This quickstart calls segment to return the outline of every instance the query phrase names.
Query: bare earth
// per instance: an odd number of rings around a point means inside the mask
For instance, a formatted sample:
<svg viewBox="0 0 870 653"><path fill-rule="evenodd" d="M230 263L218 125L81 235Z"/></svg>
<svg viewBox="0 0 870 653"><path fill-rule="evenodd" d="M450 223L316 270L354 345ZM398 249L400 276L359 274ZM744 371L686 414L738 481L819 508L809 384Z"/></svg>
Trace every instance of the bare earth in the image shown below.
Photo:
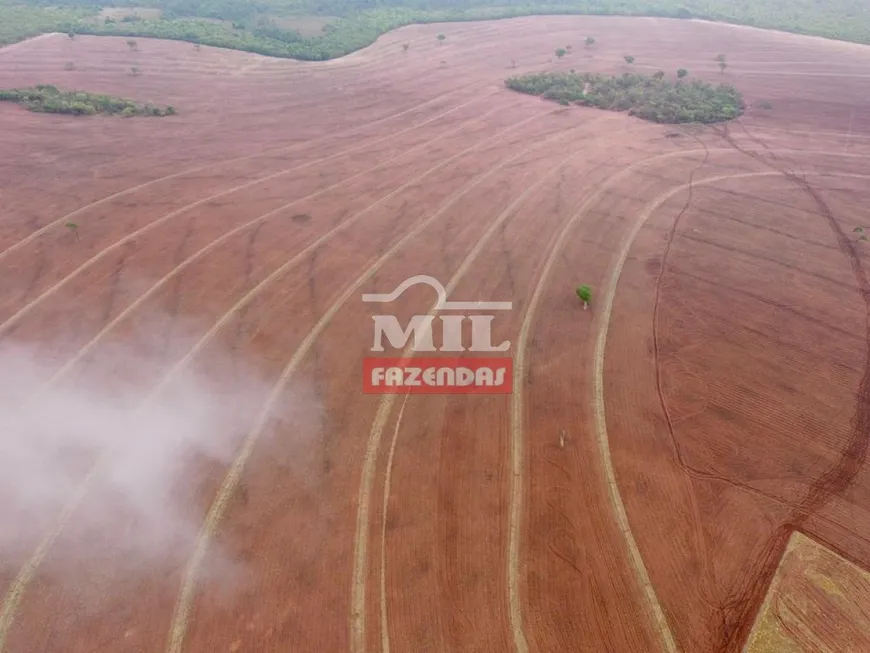
<svg viewBox="0 0 870 653"><path fill-rule="evenodd" d="M858 239L870 197L870 48L707 23L656 19L543 17L492 22L407 27L340 61L303 63L139 38L135 52L122 39L53 35L0 51L0 88L46 83L176 106L180 115L158 119L73 119L0 105L0 340L31 344L68 385L112 358L114 344L149 329L151 367L136 372L147 392L180 366L211 373L212 352L230 352L229 376L251 367L271 391L228 459L192 462L174 488L203 530L148 567L130 563L129 539L94 538L79 514L97 497L87 493L60 522L57 508L37 515L14 551L0 551L0 650L10 653L271 651L534 652L576 651L730 653L775 636L759 611L784 587L777 610L799 611L799 632L774 634L798 651L865 651L862 633L870 602L870 478L866 463L870 433L868 244ZM376 396L361 392L362 359L372 345L372 307L360 295L389 291L416 274L430 274L452 289L451 299L513 301L513 310L494 321L494 341L509 339L517 373L512 396ZM556 68L624 73L626 53L642 71L689 69L692 75L737 84L751 108L728 126L674 128L615 114L557 105L506 91L501 82L509 74ZM820 583L801 578L793 555L778 570L789 540L805 536L816 542L825 572L848 584L848 609ZM390 307L402 319L431 310L432 295L414 289ZM584 282L594 289L590 311L582 310L573 289ZM569 43L574 51L557 63L552 51ZM730 67L720 75L715 56L726 53ZM135 534L135 519L117 526Z"/></svg>

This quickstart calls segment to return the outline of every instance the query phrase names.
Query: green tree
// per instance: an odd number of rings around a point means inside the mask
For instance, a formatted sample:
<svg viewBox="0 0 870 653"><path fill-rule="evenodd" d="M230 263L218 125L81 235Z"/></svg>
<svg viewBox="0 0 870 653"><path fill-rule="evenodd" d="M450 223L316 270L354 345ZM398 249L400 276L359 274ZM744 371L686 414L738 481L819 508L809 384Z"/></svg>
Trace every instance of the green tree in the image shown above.
<svg viewBox="0 0 870 653"><path fill-rule="evenodd" d="M137 67L132 67L131 70L131 75L133 76L137 76L141 74L141 72L139 68Z"/></svg>
<svg viewBox="0 0 870 653"><path fill-rule="evenodd" d="M662 81L665 75L664 71L658 71L651 76L657 81Z"/></svg>
<svg viewBox="0 0 870 653"><path fill-rule="evenodd" d="M592 37L591 36L587 36L585 40L585 46L590 47L595 44L596 40Z"/></svg>
<svg viewBox="0 0 870 653"><path fill-rule="evenodd" d="M726 61L726 55L724 54L720 54L716 56L716 61L721 63Z"/></svg>
<svg viewBox="0 0 870 653"><path fill-rule="evenodd" d="M410 45L411 44L406 42L402 44L403 51L406 52L408 51Z"/></svg>
<svg viewBox="0 0 870 653"><path fill-rule="evenodd" d="M688 71L686 69L680 68L677 72L677 76L680 80L684 78L688 75Z"/></svg>
<svg viewBox="0 0 870 653"><path fill-rule="evenodd" d="M568 52L563 48L559 48L555 50L556 57L560 59Z"/></svg>
<svg viewBox="0 0 870 653"><path fill-rule="evenodd" d="M627 55L623 57L627 64L633 64L635 60L635 57L631 55Z"/></svg>
<svg viewBox="0 0 870 653"><path fill-rule="evenodd" d="M576 289L576 293L579 298L583 303L585 311L591 301L591 297L592 293L591 288L587 285L581 285Z"/></svg>
<svg viewBox="0 0 870 653"><path fill-rule="evenodd" d="M131 50L136 50L138 46L137 47L137 42L134 40L130 39L126 41L126 43Z"/></svg>
<svg viewBox="0 0 870 653"><path fill-rule="evenodd" d="M71 31L70 30L67 34L68 38L71 39L75 39L75 32Z"/></svg>
<svg viewBox="0 0 870 653"><path fill-rule="evenodd" d="M446 38L446 37L443 33L439 33L436 38L437 38L440 43L443 44L443 43Z"/></svg>
<svg viewBox="0 0 870 653"><path fill-rule="evenodd" d="M66 222L64 226L68 229L73 233L77 241L79 239L78 224L74 222Z"/></svg>

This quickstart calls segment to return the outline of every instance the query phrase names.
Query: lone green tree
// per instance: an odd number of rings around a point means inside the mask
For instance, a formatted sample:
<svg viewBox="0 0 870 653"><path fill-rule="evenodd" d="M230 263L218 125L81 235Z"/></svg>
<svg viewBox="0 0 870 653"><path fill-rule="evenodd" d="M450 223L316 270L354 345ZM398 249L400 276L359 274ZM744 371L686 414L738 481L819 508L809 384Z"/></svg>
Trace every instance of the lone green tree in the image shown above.
<svg viewBox="0 0 870 653"><path fill-rule="evenodd" d="M576 289L576 293L579 299L583 302L584 310L588 309L588 306L591 301L591 297L592 293L591 288L587 285L581 285Z"/></svg>
<svg viewBox="0 0 870 653"><path fill-rule="evenodd" d="M130 74L133 76L139 76L141 72L139 68L137 67L132 67L131 70Z"/></svg>
<svg viewBox="0 0 870 653"><path fill-rule="evenodd" d="M563 48L559 48L555 50L555 52L556 56L560 59L568 52Z"/></svg>
<svg viewBox="0 0 870 653"><path fill-rule="evenodd" d="M406 52L408 51L410 45L411 44L406 42L402 44L403 51Z"/></svg>
<svg viewBox="0 0 870 653"><path fill-rule="evenodd" d="M137 42L131 39L126 41L126 42L128 46L131 50L136 50L138 46L137 47Z"/></svg>
<svg viewBox="0 0 870 653"><path fill-rule="evenodd" d="M72 232L77 240L79 239L78 224L74 222L66 222L64 226Z"/></svg>
<svg viewBox="0 0 870 653"><path fill-rule="evenodd" d="M677 76L680 80L684 78L688 75L688 71L684 68L680 68L677 72Z"/></svg>
<svg viewBox="0 0 870 653"><path fill-rule="evenodd" d="M586 47L590 47L595 44L596 41L594 37L588 36L584 40Z"/></svg>
<svg viewBox="0 0 870 653"><path fill-rule="evenodd" d="M68 38L71 39L75 39L75 32L71 31L67 33Z"/></svg>
<svg viewBox="0 0 870 653"><path fill-rule="evenodd" d="M443 44L443 43L446 38L446 37L443 33L439 33L436 38L441 43L439 44Z"/></svg>
<svg viewBox="0 0 870 653"><path fill-rule="evenodd" d="M627 55L623 57L627 64L633 64L635 60L635 57L631 55Z"/></svg>

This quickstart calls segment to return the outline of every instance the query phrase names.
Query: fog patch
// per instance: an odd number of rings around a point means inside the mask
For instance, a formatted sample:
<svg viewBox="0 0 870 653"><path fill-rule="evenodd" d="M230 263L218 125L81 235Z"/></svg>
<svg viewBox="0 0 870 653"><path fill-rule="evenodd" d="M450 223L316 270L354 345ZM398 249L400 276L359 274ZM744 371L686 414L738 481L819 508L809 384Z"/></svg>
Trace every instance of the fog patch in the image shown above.
<svg viewBox="0 0 870 653"><path fill-rule="evenodd" d="M44 560L41 570L53 576L89 574L104 568L116 581L131 574L177 573L189 558L213 496L272 389L247 365L209 345L188 365L181 367L157 395L153 391L164 374L177 362L178 356L163 357L170 350L178 351L178 335L172 334L172 348L165 345L166 329L156 329L153 317L145 330L133 328L124 341L101 345L99 356L89 358L70 375L47 387L45 383L59 368L58 360L43 360L36 345L0 343L0 571L15 574L67 511L68 521ZM239 569L212 545L205 574L213 580L238 575ZM300 408L284 398L274 410L278 419ZM185 345L194 343L204 331L199 329L184 336ZM102 582L91 576L88 591L96 591ZM303 412L317 411L307 396Z"/></svg>

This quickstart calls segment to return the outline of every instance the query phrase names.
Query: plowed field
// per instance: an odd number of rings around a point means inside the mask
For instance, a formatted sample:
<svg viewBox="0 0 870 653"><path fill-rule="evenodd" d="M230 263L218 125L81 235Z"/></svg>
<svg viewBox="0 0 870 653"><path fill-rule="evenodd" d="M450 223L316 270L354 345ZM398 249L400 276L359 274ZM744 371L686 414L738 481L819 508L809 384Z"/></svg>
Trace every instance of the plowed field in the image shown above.
<svg viewBox="0 0 870 653"><path fill-rule="evenodd" d="M0 50L0 88L47 84L174 106L179 115L162 118L72 118L0 104L0 646L4 653L272 651L736 653L746 646L762 605L776 595L779 564L795 531L824 549L810 569L849 569L849 605L870 606L860 570L870 569L869 243L861 239L870 193L870 47L694 21L589 17L543 17L404 28L339 61L302 63L173 42L51 35ZM507 395L375 395L362 392L362 360L371 354L374 317L385 307L362 302L363 293L387 293L421 273L437 278L455 301L511 301L493 323L493 343L510 340L514 389ZM672 71L682 67L695 76L738 85L750 107L729 125L672 127L511 93L501 83L510 74L550 69ZM812 650L862 651L857 608L838 617L801 614L800 636L765 620L763 636ZM789 599L765 614L780 615L809 591L821 605L825 583L796 579L797 553L782 572ZM436 312L431 292L417 287L388 306L400 321ZM580 283L594 289L587 311L574 293ZM570 43L573 51L557 62L552 51Z"/></svg>

